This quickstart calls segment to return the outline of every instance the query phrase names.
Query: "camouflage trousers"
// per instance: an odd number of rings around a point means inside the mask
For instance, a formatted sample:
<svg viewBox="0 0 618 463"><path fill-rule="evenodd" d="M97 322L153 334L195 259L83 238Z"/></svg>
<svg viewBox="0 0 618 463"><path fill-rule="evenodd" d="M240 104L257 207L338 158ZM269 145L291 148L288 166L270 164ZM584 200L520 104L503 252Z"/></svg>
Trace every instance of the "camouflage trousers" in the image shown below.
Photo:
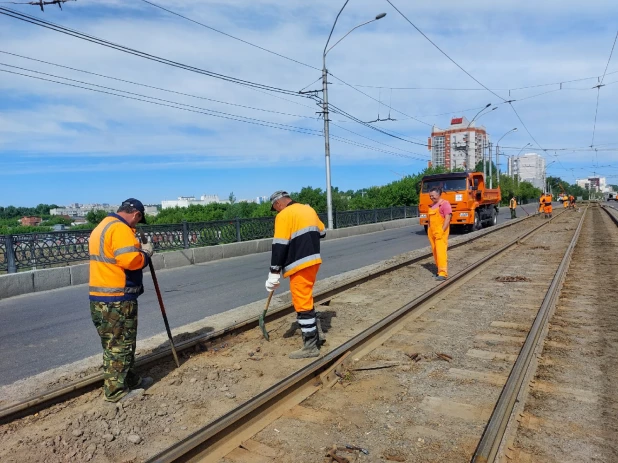
<svg viewBox="0 0 618 463"><path fill-rule="evenodd" d="M103 350L104 384L104 391L106 400L114 401L122 397L128 389L137 386L141 378L132 371L134 363L136 346L137 326L138 302L134 301L104 302L90 301L91 317L100 337Z"/></svg>

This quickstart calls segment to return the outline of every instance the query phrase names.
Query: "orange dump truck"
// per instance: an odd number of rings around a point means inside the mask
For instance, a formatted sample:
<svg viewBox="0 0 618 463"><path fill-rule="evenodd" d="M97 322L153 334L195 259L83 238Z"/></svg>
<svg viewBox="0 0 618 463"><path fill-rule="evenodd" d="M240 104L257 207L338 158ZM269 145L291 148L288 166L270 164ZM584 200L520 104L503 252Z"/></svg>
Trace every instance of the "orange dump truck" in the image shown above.
<svg viewBox="0 0 618 463"><path fill-rule="evenodd" d="M468 231L479 229L483 226L491 226L497 223L498 208L501 198L500 188L492 189L486 188L483 172L457 172L431 175L423 177L421 186L419 206L420 223L427 231L428 225L427 213L431 203L429 192L432 187L440 187L443 191L442 198L449 202L453 211L451 222L451 227L460 227Z"/></svg>

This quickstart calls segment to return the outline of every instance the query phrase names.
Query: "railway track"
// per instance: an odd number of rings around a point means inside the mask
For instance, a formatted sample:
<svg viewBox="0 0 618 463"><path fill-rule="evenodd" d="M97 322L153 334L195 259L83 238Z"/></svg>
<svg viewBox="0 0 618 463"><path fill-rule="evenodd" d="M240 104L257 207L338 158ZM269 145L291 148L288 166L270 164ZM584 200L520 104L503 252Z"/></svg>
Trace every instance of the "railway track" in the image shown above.
<svg viewBox="0 0 618 463"><path fill-rule="evenodd" d="M96 373L39 393L18 402L0 407L0 424L8 423L22 417L32 415L55 404L65 402L102 386L103 377L102 373ZM236 336L246 331L255 329L258 325L258 315L215 332L210 332L181 341L176 341L176 348L179 353L191 352L202 345L223 342L228 338ZM431 257L431 253L425 253L414 257L396 262L376 272L345 281L325 291L320 292L315 295L315 304L326 304L333 296L351 288ZM504 232L506 228L517 233L520 228L525 227L527 222L531 217L525 218L506 223L496 227L491 227L473 235L451 246L451 250L468 245L495 233ZM171 359L171 351L169 347L161 349L143 356L136 360L136 367L143 369ZM293 313L293 306L289 303L271 309L266 320L269 324Z"/></svg>
<svg viewBox="0 0 618 463"><path fill-rule="evenodd" d="M49 462L64 461L67 453L76 461L282 461L321 461L330 444L323 439L312 439L309 447L291 439L286 447L279 422L296 418L303 424L326 420L327 429L318 431L315 436L339 434L340 438L329 441L372 441L355 433L348 434L328 428L329 415L354 422L372 404L365 404L348 420L346 407L333 413L329 408L342 400L337 396L360 388L361 396L374 387L388 389L392 373L404 378L408 389L420 379L445 379L466 384L474 381L472 369L450 367L467 365L462 360L494 363L503 358L510 361L516 352L501 356L475 344L499 345L517 349L524 338L510 334L513 326L532 322L553 274L558 267L581 215L570 211L555 216L551 222L539 218L517 223L498 235L475 236L474 247L462 244L450 250L451 266L458 272L446 283L438 286L423 275L429 273L421 264L421 256L395 265L377 275L346 283L318 297L322 313L339 314L330 320L326 355L290 375L282 373L298 365L264 353L273 343L262 343L264 356L248 358L242 365L245 382L228 377L220 389L205 384L200 394L213 396L210 405L190 397L179 401L160 389L127 406L106 410L97 405L87 408L87 403L101 401L97 391L42 412L39 417L30 416L6 427L4 443L0 426L0 446L20 442L15 452L0 453L0 459L8 457L7 461L41 461L27 449L41 444L60 458L46 458ZM262 338L244 326L239 334L227 338L232 346L228 353L210 351L189 360L181 368L182 372L166 372L160 383L167 388L180 382L194 382L203 369L208 383L216 383L211 364L191 363L206 355L206 363L218 362L231 367L220 370L221 377L233 375L239 352ZM141 429L135 425L138 415L142 422L164 420L165 432L158 440L133 446L124 440ZM412 400L403 416L414 416L421 410L449 408L432 395L424 400ZM512 307L521 308L520 319L511 320L509 311L504 306L506 298L521 298L533 287L536 300L517 301ZM541 285L525 276L529 265L552 267L551 274ZM467 460L436 454L434 458L417 461L467 461L480 437L482 426L477 437L466 440ZM291 323L285 307L267 323L276 332ZM371 444L371 453L397 458L409 450L394 448L392 454L381 450L379 444ZM377 417L368 417L367 429L394 431ZM383 398L426 397L419 392L392 393L385 389ZM498 365L499 373L479 374L486 380L505 379L505 365ZM236 394L225 393L226 398L237 395L235 409L221 403L222 391L229 389ZM499 310L493 314L492 293L514 289L499 300ZM260 381L263 372L278 372L279 381ZM371 317L354 319L354 313L371 306ZM496 251L492 236L511 241ZM110 430L101 434L91 429L101 421ZM451 338L443 335L454 326L462 333ZM115 448L100 443L101 438L114 440ZM53 430L54 421L62 423L63 434ZM424 433L434 425L411 427ZM483 275L490 275L486 285L476 281ZM477 333L473 331L487 326L494 332ZM277 332L276 339L285 342L287 335ZM297 344L292 337L283 352ZM358 399L347 397L343 404L351 404ZM551 244L558 235L562 247ZM455 401L457 413L462 413L460 404ZM478 408L487 414L488 404ZM410 302L401 307L401 300L407 298ZM500 315L509 321L492 319ZM351 333L337 333L346 327ZM152 450L164 449L155 456ZM225 364L225 354L232 358ZM538 276L538 270L527 273Z"/></svg>
<svg viewBox="0 0 618 463"><path fill-rule="evenodd" d="M417 297L328 353L148 460L152 462L245 461L294 462L317 461L325 456L333 461L364 461L362 450L345 449L350 440L376 457L392 461L493 461L504 436L505 427L539 341L547 316L558 293L583 222L584 215L567 213L551 225L542 224L465 268L444 283ZM497 301L491 297L500 284L510 301ZM420 436L416 439L406 433L411 429ZM338 299L334 297L331 304L336 307Z"/></svg>
<svg viewBox="0 0 618 463"><path fill-rule="evenodd" d="M618 261L618 213L615 209L603 207L590 210L572 259L564 287L548 325L546 341L539 351L532 377L512 425L512 431L504 450L503 462L538 463L554 463L592 461L608 463L618 461L618 430L616 423L618 404L618 393L615 385L618 377L615 367L618 356L618 322L616 318L618 306L612 293L618 285L614 264ZM574 284L579 279L585 279L586 285Z"/></svg>

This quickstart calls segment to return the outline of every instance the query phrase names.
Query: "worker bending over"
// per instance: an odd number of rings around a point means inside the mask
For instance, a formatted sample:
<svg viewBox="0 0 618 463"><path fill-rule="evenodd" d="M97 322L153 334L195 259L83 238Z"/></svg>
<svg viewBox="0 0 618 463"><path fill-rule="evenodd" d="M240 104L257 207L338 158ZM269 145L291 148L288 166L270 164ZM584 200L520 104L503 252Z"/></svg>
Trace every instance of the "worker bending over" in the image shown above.
<svg viewBox="0 0 618 463"><path fill-rule="evenodd" d="M552 196L548 194L545 194L542 198L543 208L543 212L545 216L545 218L551 218L552 216L552 212L553 208L552 203Z"/></svg>
<svg viewBox="0 0 618 463"><path fill-rule="evenodd" d="M516 217L516 211L517 203L516 199L514 195L513 194L511 200L510 198L509 207L511 215L511 219L515 219Z"/></svg>
<svg viewBox="0 0 618 463"><path fill-rule="evenodd" d="M570 195L569 198L570 208L575 209L575 197L572 195Z"/></svg>
<svg viewBox="0 0 618 463"><path fill-rule="evenodd" d="M448 239L452 214L452 209L449 202L441 198L442 188L434 187L429 190L429 198L433 203L428 210L428 219L429 223L428 232L428 237L431 245L435 263L437 268L436 280L441 281L447 280L448 275L448 261L447 257Z"/></svg>
<svg viewBox="0 0 618 463"><path fill-rule="evenodd" d="M297 314L297 321L301 329L303 341L303 348L290 354L289 358L298 359L319 356L319 337L316 320L316 312L313 305L313 289L321 262L320 249L320 239L325 237L325 228L314 209L309 206L294 202L286 191L277 191L271 195L270 200L272 205L271 210L277 211L272 249L271 264L268 278L265 284L267 291L271 292L279 286L281 273L286 277L290 277L290 290L294 307Z"/></svg>
<svg viewBox="0 0 618 463"><path fill-rule="evenodd" d="M138 303L137 299L144 291L142 283L143 274L142 269L146 267L153 252L152 243L140 245L135 235L135 228L138 223L145 223L144 207L140 201L130 198L123 202L117 212L109 214L91 233L89 241L90 268L89 291L91 317L100 337L103 351L104 394L107 401L116 402L123 398L133 389L147 386L152 383L152 378L141 378L133 370L136 346Z"/></svg>

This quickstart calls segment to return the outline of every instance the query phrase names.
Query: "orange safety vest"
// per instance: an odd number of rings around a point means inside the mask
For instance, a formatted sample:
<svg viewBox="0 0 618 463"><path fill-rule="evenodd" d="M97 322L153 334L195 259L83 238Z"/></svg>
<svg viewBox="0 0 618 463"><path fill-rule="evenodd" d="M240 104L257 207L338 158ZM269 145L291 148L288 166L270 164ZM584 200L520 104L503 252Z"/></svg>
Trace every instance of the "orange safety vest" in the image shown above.
<svg viewBox="0 0 618 463"><path fill-rule="evenodd" d="M428 236L432 249L434 257L434 260L438 269L438 275L447 277L447 269L448 265L447 254L448 238L450 230L450 226L444 232L443 227L446 219L441 216L438 205L434 208L430 207L428 210L428 220L429 224L428 231Z"/></svg>
<svg viewBox="0 0 618 463"><path fill-rule="evenodd" d="M276 216L274 236L272 244L271 267L271 273L282 272L285 278L305 268L322 263L320 252L320 239L326 236L325 227L315 211L311 206L292 202Z"/></svg>
<svg viewBox="0 0 618 463"><path fill-rule="evenodd" d="M544 199L544 212L550 214L548 213L552 213L552 208L553 210L552 203L552 197L548 195L546 195Z"/></svg>
<svg viewBox="0 0 618 463"><path fill-rule="evenodd" d="M147 254L141 250L141 246L135 235L135 229L131 228L123 218L115 214L110 214L91 233L89 241L90 267L90 279L89 288L90 300L105 302L111 302L127 300L135 300L143 291L142 280L143 276L142 269L147 266L149 262Z"/></svg>
<svg viewBox="0 0 618 463"><path fill-rule="evenodd" d="M517 205L516 199L515 198L511 198L509 205L509 208L512 209L516 209Z"/></svg>

